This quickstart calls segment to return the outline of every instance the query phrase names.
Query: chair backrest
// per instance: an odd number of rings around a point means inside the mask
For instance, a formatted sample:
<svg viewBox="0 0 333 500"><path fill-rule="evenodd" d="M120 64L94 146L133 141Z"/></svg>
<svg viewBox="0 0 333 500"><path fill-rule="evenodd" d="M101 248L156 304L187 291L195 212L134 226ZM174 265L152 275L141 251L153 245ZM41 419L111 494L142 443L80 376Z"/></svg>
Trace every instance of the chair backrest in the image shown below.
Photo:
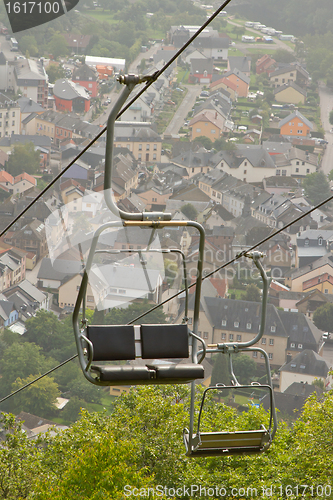
<svg viewBox="0 0 333 500"><path fill-rule="evenodd" d="M86 334L88 339L93 343L93 361L134 360L136 356L135 343L141 346L140 352L143 359L171 359L169 358L181 359L189 357L189 336L187 324L158 324L156 325L140 325L140 339L135 340L135 327L132 325L88 325Z"/></svg>
<svg viewBox="0 0 333 500"><path fill-rule="evenodd" d="M135 347L134 326L130 325L111 326L99 325L87 325L87 338L93 343L93 361L135 360Z"/></svg>
<svg viewBox="0 0 333 500"><path fill-rule="evenodd" d="M188 328L186 324L162 324L156 325L141 325L142 358L146 359L163 358L173 358L180 359L189 357L189 339Z"/></svg>

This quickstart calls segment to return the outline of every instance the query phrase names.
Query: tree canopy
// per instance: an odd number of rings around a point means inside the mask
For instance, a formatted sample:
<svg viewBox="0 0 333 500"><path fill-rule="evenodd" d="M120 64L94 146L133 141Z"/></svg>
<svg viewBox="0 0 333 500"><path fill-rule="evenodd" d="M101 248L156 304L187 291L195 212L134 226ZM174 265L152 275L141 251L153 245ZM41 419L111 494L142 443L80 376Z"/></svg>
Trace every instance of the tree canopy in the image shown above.
<svg viewBox="0 0 333 500"><path fill-rule="evenodd" d="M306 402L302 413L291 428L281 421L275 438L268 452L259 455L220 457L197 459L186 459L182 438L182 431L189 421L188 408L189 388L185 386L148 386L132 390L117 399L113 413L110 417L100 413L89 413L83 409L80 417L72 427L54 435L41 436L38 441L29 439L12 416L2 415L0 419L4 440L0 449L0 498L49 500L104 499L111 500L127 498L126 492L137 491L137 497L156 498L152 495L144 494L148 487L155 488L159 485L163 487L161 499L176 498L175 494L165 494L164 488L182 488L198 484L203 488L225 487L227 494L224 498L249 498L238 492L251 491L252 496L275 499L290 497L293 492L296 499L303 492L302 498L331 498L333 456L331 452L333 445L333 393L326 393L319 400L314 393ZM246 412L238 414L235 409L212 397L207 399L202 422L204 429L217 430L228 428L254 429L263 421L267 425L268 415L261 409L249 405ZM207 498L207 494L184 494L181 498ZM196 387L197 409L202 396L202 388ZM218 500L221 496L213 494L208 497ZM301 485L308 485L307 489L297 490ZM235 495L231 496L231 488L236 488Z"/></svg>
<svg viewBox="0 0 333 500"><path fill-rule="evenodd" d="M187 203L187 204L181 206L180 211L190 220L195 220L198 214L197 210L196 209L191 203Z"/></svg>
<svg viewBox="0 0 333 500"><path fill-rule="evenodd" d="M313 204L317 204L323 201L331 195L329 183L325 175L322 171L318 171L320 172L315 172L311 174L306 175L305 179L303 181L303 185L306 195L310 200Z"/></svg>
<svg viewBox="0 0 333 500"><path fill-rule="evenodd" d="M333 304L331 303L326 303L315 310L313 317L314 324L321 330L325 332L329 332L332 333L333 331Z"/></svg>
<svg viewBox="0 0 333 500"><path fill-rule="evenodd" d="M36 151L32 142L28 142L25 144L16 144L13 149L10 155L6 165L6 169L12 176L16 176L24 172L32 175L37 173L39 171L40 159L40 155L38 151Z"/></svg>

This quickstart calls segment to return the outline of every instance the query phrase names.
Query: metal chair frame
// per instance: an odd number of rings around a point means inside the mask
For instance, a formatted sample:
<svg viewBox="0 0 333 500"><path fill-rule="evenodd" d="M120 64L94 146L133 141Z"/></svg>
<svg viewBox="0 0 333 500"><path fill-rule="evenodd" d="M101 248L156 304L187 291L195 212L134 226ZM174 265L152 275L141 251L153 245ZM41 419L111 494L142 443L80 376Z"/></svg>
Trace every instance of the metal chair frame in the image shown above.
<svg viewBox="0 0 333 500"><path fill-rule="evenodd" d="M195 387L192 382L190 409L190 425L189 429L185 428L183 432L183 437L187 456L222 456L238 454L246 454L259 453L265 451L270 445L273 439L277 429L277 422L271 376L268 355L263 349L252 346L258 342L262 337L265 329L268 288L268 279L259 259L264 256L259 252L253 252L245 255L253 260L259 271L263 282L263 290L260 328L258 334L254 338L247 342L239 342L212 344L207 346L206 353L222 353L229 356L230 371L234 385L221 387L219 386L210 386L204 392L199 413L196 434L194 430L195 404ZM220 432L222 433L201 433L200 428L201 416L207 391L215 389L223 390L238 387L249 387L247 386L242 386L238 381L234 373L232 363L232 354L240 352L251 352L254 351L260 352L264 356L266 371L268 380L267 384L261 386L269 389L270 393L270 424L268 429L255 431L241 431L238 433ZM202 441L203 435L206 440L213 439L213 445L205 447ZM243 438L244 444L240 444Z"/></svg>
<svg viewBox="0 0 333 500"><path fill-rule="evenodd" d="M99 237L105 231L111 228L124 227L145 227L153 229L151 241L155 230L166 227L193 227L199 231L199 257L197 265L197 284L195 294L193 322L193 331L189 332L192 347L191 354L193 364L198 364L198 354L197 341L201 342L203 347L200 352L200 363L204 357L206 348L204 341L198 335L198 330L203 261L205 238L205 232L201 225L193 221L171 221L171 214L160 212L131 213L122 211L116 206L112 197L111 181L112 177L114 132L114 124L118 114L135 85L152 80L154 76L143 77L134 75L119 76L119 81L126 85L112 109L107 122L106 152L105 161L104 194L106 205L112 213L121 219L104 224L95 231L74 309L73 316L73 327L80 365L85 377L91 382L98 385L102 385L98 379L92 376L90 371L93 353L93 347L85 334L87 323L85 317L85 299L89 276L95 254ZM81 326L79 318L81 308L83 319ZM185 314L187 318L187 308ZM183 257L183 266L185 260Z"/></svg>

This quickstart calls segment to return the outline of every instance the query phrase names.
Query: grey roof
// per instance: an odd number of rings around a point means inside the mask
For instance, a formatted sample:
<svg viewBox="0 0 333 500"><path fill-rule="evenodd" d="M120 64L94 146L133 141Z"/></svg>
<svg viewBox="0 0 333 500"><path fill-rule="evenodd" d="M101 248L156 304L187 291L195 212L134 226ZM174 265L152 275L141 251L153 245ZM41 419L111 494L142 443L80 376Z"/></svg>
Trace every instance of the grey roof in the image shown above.
<svg viewBox="0 0 333 500"><path fill-rule="evenodd" d="M133 267L118 265L114 265L104 265L99 267L97 271L96 267L90 275L95 274L97 278L99 274L103 274L104 281L108 279L108 285L115 288L123 288L129 290L140 290L148 292L154 291L158 285L158 280L161 274L162 273L158 270L140 267ZM91 282L91 275L90 279Z"/></svg>
<svg viewBox="0 0 333 500"><path fill-rule="evenodd" d="M116 121L114 134L115 138L114 141L122 141L127 140L133 142L145 142L149 141L154 142L161 142L162 140L161 136L149 126L137 126L135 125L119 126Z"/></svg>
<svg viewBox="0 0 333 500"><path fill-rule="evenodd" d="M86 81L90 80L93 81L97 81L98 77L96 73L93 68L85 64L80 65L82 66L76 67L74 68L72 76L72 80L77 80Z"/></svg>
<svg viewBox="0 0 333 500"><path fill-rule="evenodd" d="M273 77L289 72L295 71L295 70L299 72L304 76L307 78L309 77L309 73L303 68L298 64L296 64L282 65L280 62L279 66L274 72L270 73L270 79Z"/></svg>
<svg viewBox="0 0 333 500"><path fill-rule="evenodd" d="M18 85L23 85L27 80L30 81L30 85L35 80L34 86L38 86L40 80L47 81L47 76L45 71L44 66L41 60L23 59L19 59L14 62L15 72L16 76Z"/></svg>
<svg viewBox="0 0 333 500"><path fill-rule="evenodd" d="M237 332L241 331L256 334L258 334L261 317L261 303L239 300L204 297L214 327L218 329L224 329ZM289 337L280 318L279 313L273 304L268 304L265 330L264 335L283 337ZM222 326L222 320L226 320L226 326ZM275 326L275 332L271 331L271 326ZM233 326L235 322L239 323L238 327ZM246 328L249 323L252 328Z"/></svg>
<svg viewBox="0 0 333 500"><path fill-rule="evenodd" d="M313 322L302 313L298 312L282 311L279 310L279 315L284 326L290 338L291 343L292 342L316 346L318 343L323 333L315 326Z"/></svg>
<svg viewBox="0 0 333 500"><path fill-rule="evenodd" d="M209 48L213 49L222 48L229 48L229 38L227 37L203 36L198 36L192 43L193 47L200 49Z"/></svg>
<svg viewBox="0 0 333 500"><path fill-rule="evenodd" d="M43 258L37 277L39 279L48 279L59 280L61 281L69 275L76 274L82 270L82 264L80 261L76 261L59 259L53 264L50 258Z"/></svg>
<svg viewBox="0 0 333 500"><path fill-rule="evenodd" d="M251 68L251 57L243 56L229 56L228 59L230 69L230 73L229 74L233 72L236 69L244 73L245 72L250 72ZM222 75L225 76L227 75Z"/></svg>
<svg viewBox="0 0 333 500"><path fill-rule="evenodd" d="M306 91L294 82L289 82L274 89L274 94L276 95L281 92L287 89L288 88L292 88L304 96L306 96Z"/></svg>
<svg viewBox="0 0 333 500"><path fill-rule="evenodd" d="M206 70L208 74L212 74L213 72L213 59L209 58L205 59L191 59L191 75L192 73L195 77L196 72L198 74L203 74Z"/></svg>
<svg viewBox="0 0 333 500"><path fill-rule="evenodd" d="M326 361L319 355L312 350L306 349L293 358L290 362L285 364L280 370L293 373L306 374L319 377L326 377L328 370L328 366Z"/></svg>
<svg viewBox="0 0 333 500"><path fill-rule="evenodd" d="M0 139L0 145L8 147L14 144L19 143L24 144L28 142L33 142L34 146L38 146L47 148L51 148L51 141L50 137L37 135L24 135L12 134L11 136Z"/></svg>
<svg viewBox="0 0 333 500"><path fill-rule="evenodd" d="M35 286L29 281L26 279L16 285L22 292L30 297L35 301L42 303L45 299L46 297L44 293L42 292Z"/></svg>
<svg viewBox="0 0 333 500"><path fill-rule="evenodd" d="M322 392L321 389L311 384L304 383L298 382L293 382L284 392L284 394L288 394L292 395L309 397L313 392Z"/></svg>
<svg viewBox="0 0 333 500"><path fill-rule="evenodd" d="M22 113L33 113L31 112L39 113L43 111L45 111L43 107L31 99L27 97L20 97L17 101L18 105L20 106L21 112Z"/></svg>
<svg viewBox="0 0 333 500"><path fill-rule="evenodd" d="M281 128L281 127L295 118L299 118L301 120L312 130L313 128L313 124L306 118L297 110L295 111L283 119L279 122L278 127Z"/></svg>
<svg viewBox="0 0 333 500"><path fill-rule="evenodd" d="M63 79L58 79L54 85L53 92L55 96L62 99L69 100L75 99L79 97L85 99L90 100L90 96L85 88L69 80Z"/></svg>
<svg viewBox="0 0 333 500"><path fill-rule="evenodd" d="M234 68L234 69L228 72L223 74L223 78L229 78L227 77L233 74L235 75L249 85L250 83L250 77L249 77L237 68Z"/></svg>
<svg viewBox="0 0 333 500"><path fill-rule="evenodd" d="M294 279L306 274L313 270L318 269L323 266L327 264L333 269L333 256L331 253L317 259L310 264L302 267L302 268L297 269L291 274L291 278Z"/></svg>

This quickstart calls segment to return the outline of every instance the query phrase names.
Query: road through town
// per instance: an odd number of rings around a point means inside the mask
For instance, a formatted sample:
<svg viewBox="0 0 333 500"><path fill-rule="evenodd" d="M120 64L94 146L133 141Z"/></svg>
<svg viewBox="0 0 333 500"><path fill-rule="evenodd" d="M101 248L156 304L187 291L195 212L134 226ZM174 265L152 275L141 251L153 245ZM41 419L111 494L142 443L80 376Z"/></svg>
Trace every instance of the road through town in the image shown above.
<svg viewBox="0 0 333 500"><path fill-rule="evenodd" d="M332 127L329 122L329 114L333 107L333 92L326 87L323 83L319 83L319 89L320 103L321 117L322 125L325 131L325 138L328 142L324 155L322 160L321 169L327 175L333 168L333 135L330 131Z"/></svg>

